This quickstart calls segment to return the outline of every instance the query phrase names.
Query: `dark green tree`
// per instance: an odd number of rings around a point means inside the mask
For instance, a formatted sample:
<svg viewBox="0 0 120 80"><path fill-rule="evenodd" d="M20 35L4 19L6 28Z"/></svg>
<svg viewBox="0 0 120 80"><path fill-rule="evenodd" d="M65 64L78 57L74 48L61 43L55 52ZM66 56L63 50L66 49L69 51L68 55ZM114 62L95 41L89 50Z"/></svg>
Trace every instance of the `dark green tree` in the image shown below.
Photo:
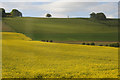
<svg viewBox="0 0 120 80"><path fill-rule="evenodd" d="M50 40L50 42L53 42L53 40Z"/></svg>
<svg viewBox="0 0 120 80"><path fill-rule="evenodd" d="M95 45L95 43L91 43L91 45Z"/></svg>
<svg viewBox="0 0 120 80"><path fill-rule="evenodd" d="M99 46L103 46L101 43Z"/></svg>
<svg viewBox="0 0 120 80"><path fill-rule="evenodd" d="M46 17L52 17L52 15L50 14L46 14Z"/></svg>
<svg viewBox="0 0 120 80"><path fill-rule="evenodd" d="M110 44L110 47L120 47L120 43L112 43L114 44Z"/></svg>
<svg viewBox="0 0 120 80"><path fill-rule="evenodd" d="M93 11L90 15L90 18L95 18L96 16L96 15Z"/></svg>
<svg viewBox="0 0 120 80"><path fill-rule="evenodd" d="M6 9L0 8L0 17L6 17L5 10Z"/></svg>
<svg viewBox="0 0 120 80"><path fill-rule="evenodd" d="M91 45L88 43L86 43L86 45Z"/></svg>
<svg viewBox="0 0 120 80"><path fill-rule="evenodd" d="M102 20L106 20L106 18L105 14L101 12L102 13L97 13L97 14L93 12L90 14L90 18L93 19Z"/></svg>
<svg viewBox="0 0 120 80"><path fill-rule="evenodd" d="M13 9L11 12L12 17L22 17L22 13L16 9Z"/></svg>
<svg viewBox="0 0 120 80"><path fill-rule="evenodd" d="M85 43L82 43L82 45L85 45Z"/></svg>
<svg viewBox="0 0 120 80"><path fill-rule="evenodd" d="M104 13L97 13L96 15L96 19L102 20L106 20L106 17Z"/></svg>

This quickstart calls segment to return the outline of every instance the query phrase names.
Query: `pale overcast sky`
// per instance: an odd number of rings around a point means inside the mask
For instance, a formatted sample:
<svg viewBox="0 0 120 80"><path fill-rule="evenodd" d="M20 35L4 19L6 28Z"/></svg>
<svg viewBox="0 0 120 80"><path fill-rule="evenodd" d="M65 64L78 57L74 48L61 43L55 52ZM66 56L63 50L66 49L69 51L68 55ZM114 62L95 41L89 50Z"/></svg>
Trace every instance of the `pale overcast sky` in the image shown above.
<svg viewBox="0 0 120 80"><path fill-rule="evenodd" d="M10 12L13 9L17 9L23 13L23 16L28 17L44 17L46 13L50 13L54 16L52 17L68 17L66 16L75 17L89 17L89 14L92 12L101 12L105 13L105 15L109 18L117 18L118 16L118 0L113 0L115 1L117 2L111 2L114 1L112 0L102 0L107 2L97 2L97 0L90 0L95 2L87 2L89 0L87 0L83 2L82 0L81 1L75 0L73 3L73 0L70 2L66 0L65 2L61 0L44 0L44 2L40 1L42 0L37 0L41 2L36 2L31 0L31 2L28 2L28 0L23 0L27 2L18 2L14 0L10 0L8 1L10 2L6 2L9 0L3 0L5 1L0 2L0 7L5 8L6 12ZM50 2L45 2L45 1L49 1Z"/></svg>
<svg viewBox="0 0 120 80"><path fill-rule="evenodd" d="M120 0L0 0L0 2L53 2L57 1L62 2L118 2Z"/></svg>

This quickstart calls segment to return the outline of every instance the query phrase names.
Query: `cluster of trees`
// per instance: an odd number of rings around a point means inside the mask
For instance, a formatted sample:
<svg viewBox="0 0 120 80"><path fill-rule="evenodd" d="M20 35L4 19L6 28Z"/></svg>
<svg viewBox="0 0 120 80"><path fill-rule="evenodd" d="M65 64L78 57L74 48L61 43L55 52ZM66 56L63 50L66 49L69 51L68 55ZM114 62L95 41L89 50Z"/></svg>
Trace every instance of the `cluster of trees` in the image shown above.
<svg viewBox="0 0 120 80"><path fill-rule="evenodd" d="M93 19L102 20L106 20L106 18L105 14L101 12L102 13L96 13L92 12L90 15L90 18ZM46 14L46 18L47 16L48 18L53 16L50 14ZM68 17L69 19L69 16Z"/></svg>
<svg viewBox="0 0 120 80"><path fill-rule="evenodd" d="M114 43L112 44L108 45L111 47L120 47L120 43Z"/></svg>
<svg viewBox="0 0 120 80"><path fill-rule="evenodd" d="M6 9L0 8L0 16L5 17L22 17L22 13L16 9L13 9L10 13L6 13L5 10Z"/></svg>
<svg viewBox="0 0 120 80"><path fill-rule="evenodd" d="M92 12L90 15L90 18L93 19L102 20L106 20L106 18L105 14L101 12L102 13L96 13ZM46 14L46 18L47 16L48 18L53 16L50 14ZM69 19L69 16L68 17Z"/></svg>
<svg viewBox="0 0 120 80"><path fill-rule="evenodd" d="M82 45L95 45L95 43L82 43Z"/></svg>
<svg viewBox="0 0 120 80"><path fill-rule="evenodd" d="M100 44L99 46L105 46L116 47L120 47L120 43L111 43L113 44L108 44L104 45ZM82 45L97 45L94 43L82 43Z"/></svg>
<svg viewBox="0 0 120 80"><path fill-rule="evenodd" d="M53 40L42 40L40 41L47 42L53 42Z"/></svg>
<svg viewBox="0 0 120 80"><path fill-rule="evenodd" d="M6 13L4 8L0 8L0 16L5 17L22 17L22 13L18 10L17 9L13 9L10 13ZM96 13L92 12L90 15L90 18L93 19L102 20L106 20L106 18L105 14L101 12L102 13ZM46 13L46 17L49 17L47 18L52 17L52 15L48 13L47 15Z"/></svg>
<svg viewBox="0 0 120 80"><path fill-rule="evenodd" d="M91 20L92 19L105 20L106 20L106 18L105 14L101 12L102 13L96 13L92 12L90 15Z"/></svg>

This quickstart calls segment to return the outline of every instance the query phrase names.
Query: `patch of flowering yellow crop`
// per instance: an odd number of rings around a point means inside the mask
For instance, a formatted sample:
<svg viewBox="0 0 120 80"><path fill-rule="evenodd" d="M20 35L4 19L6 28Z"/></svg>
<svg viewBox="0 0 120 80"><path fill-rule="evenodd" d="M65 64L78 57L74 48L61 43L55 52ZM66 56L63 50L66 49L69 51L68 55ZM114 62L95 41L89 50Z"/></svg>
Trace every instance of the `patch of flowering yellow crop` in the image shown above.
<svg viewBox="0 0 120 80"><path fill-rule="evenodd" d="M2 45L2 49L3 53L2 54L2 74L3 78L117 78L118 72L118 48L98 46L93 46L79 45L73 44L53 43L36 41L30 41L31 39L27 37L22 34L18 33L12 33L7 32L3 33Z"/></svg>

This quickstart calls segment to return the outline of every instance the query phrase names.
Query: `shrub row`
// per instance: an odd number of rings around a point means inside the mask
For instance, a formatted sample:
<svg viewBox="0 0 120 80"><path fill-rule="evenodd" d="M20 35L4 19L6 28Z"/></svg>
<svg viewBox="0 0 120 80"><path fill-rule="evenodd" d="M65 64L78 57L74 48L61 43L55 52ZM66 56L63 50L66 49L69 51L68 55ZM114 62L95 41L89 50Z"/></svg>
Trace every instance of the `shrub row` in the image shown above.
<svg viewBox="0 0 120 80"><path fill-rule="evenodd" d="M113 44L108 44L104 45L100 44L99 46L105 46L116 47L120 47L120 43L111 43ZM82 45L97 45L94 43L82 43Z"/></svg>
<svg viewBox="0 0 120 80"><path fill-rule="evenodd" d="M114 43L112 44L108 45L111 47L120 47L120 43Z"/></svg>
<svg viewBox="0 0 120 80"><path fill-rule="evenodd" d="M47 42L53 42L53 40L42 40L40 41Z"/></svg>
<svg viewBox="0 0 120 80"><path fill-rule="evenodd" d="M95 43L82 43L82 45L95 45Z"/></svg>

